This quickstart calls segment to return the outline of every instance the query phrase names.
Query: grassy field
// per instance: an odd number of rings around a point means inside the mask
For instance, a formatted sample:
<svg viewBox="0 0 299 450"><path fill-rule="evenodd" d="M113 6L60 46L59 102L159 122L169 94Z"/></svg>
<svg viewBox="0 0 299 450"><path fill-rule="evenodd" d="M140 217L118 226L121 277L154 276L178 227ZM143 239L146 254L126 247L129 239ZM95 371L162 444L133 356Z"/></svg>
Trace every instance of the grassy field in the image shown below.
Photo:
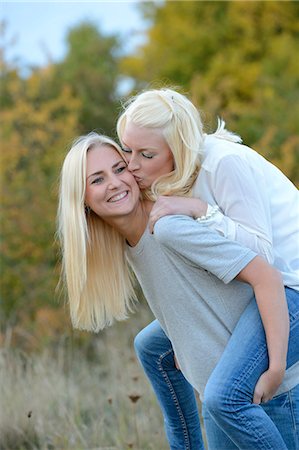
<svg viewBox="0 0 299 450"><path fill-rule="evenodd" d="M164 432L162 415L149 385L136 359L133 347L134 336L141 328L152 320L152 316L145 305L141 305L136 313L128 321L117 324L97 335L83 339L84 344L76 345L76 335L61 336L59 345L47 347L39 352L30 353L7 346L0 350L0 396L1 400L0 419L0 450L96 450L122 450L131 449L154 450L167 450L168 447Z"/></svg>

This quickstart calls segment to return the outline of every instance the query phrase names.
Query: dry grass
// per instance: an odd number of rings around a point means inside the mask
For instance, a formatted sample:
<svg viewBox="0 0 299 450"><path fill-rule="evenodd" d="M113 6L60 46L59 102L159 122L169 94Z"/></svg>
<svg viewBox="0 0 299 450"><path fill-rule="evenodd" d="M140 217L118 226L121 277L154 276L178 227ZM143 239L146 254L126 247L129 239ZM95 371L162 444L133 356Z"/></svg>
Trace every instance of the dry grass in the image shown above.
<svg viewBox="0 0 299 450"><path fill-rule="evenodd" d="M0 419L0 450L82 450L123 450L130 449L155 450L164 450L168 448L164 432L162 415L149 385L136 359L133 348L133 338L139 330L153 318L146 307L141 307L138 313L128 321L115 325L92 339L92 352L83 347L79 348L71 344L68 336L55 350L45 349L41 353L30 354L10 348L2 348L0 354L0 396L1 400Z"/></svg>

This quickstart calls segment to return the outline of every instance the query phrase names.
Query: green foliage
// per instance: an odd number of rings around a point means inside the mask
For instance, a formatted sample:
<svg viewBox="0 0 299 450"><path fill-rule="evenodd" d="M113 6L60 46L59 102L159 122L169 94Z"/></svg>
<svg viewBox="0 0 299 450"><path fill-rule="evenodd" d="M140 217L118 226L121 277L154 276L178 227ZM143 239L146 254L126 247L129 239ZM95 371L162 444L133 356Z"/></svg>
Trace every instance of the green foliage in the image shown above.
<svg viewBox="0 0 299 450"><path fill-rule="evenodd" d="M136 54L125 58L122 63L122 71L136 80L135 88L139 89L157 82L182 86L190 95L199 108L205 112L208 125L214 128L216 116L222 116L227 122L228 127L242 136L245 142L276 163L295 183L299 183L299 143L298 139L299 119L299 62L297 57L299 38L299 3L279 1L265 2L256 1L228 2L167 1L162 4L151 2L142 8L144 15L152 24L149 29L147 42L139 48Z"/></svg>
<svg viewBox="0 0 299 450"><path fill-rule="evenodd" d="M68 49L66 57L56 68L56 82L58 86L67 85L71 90L74 97L80 99L81 105L79 116L78 132L83 134L95 129L110 136L114 130L116 102L115 95L118 71L118 63L115 54L119 44L116 37L104 37L99 31L96 26L90 23L83 23L72 29L67 36Z"/></svg>
<svg viewBox="0 0 299 450"><path fill-rule="evenodd" d="M74 137L76 128L79 103L71 97L68 89L64 89L59 98L45 98L44 87L51 75L51 69L35 73L27 80L16 80L14 75L6 87L10 95L11 105L1 110L1 162L2 176L1 185L2 191L1 214L2 218L1 237L2 248L1 257L1 288L2 306L6 316L25 310L32 314L38 305L53 302L56 278L54 271L56 257L53 247L55 228L55 215L57 199L56 188L59 170L66 147Z"/></svg>

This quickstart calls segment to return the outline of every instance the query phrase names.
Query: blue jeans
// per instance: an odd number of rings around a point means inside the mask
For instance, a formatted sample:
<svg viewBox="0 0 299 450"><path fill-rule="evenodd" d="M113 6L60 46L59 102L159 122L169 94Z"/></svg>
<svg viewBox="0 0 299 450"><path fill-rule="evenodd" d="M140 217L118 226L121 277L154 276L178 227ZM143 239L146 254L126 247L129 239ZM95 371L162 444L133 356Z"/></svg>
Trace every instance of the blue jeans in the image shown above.
<svg viewBox="0 0 299 450"><path fill-rule="evenodd" d="M263 405L252 405L254 387L258 378L268 368L268 358L265 343L265 336L255 300L253 300L244 311L220 360L212 374L206 387L203 411L206 432L210 450L250 449L299 450L298 438L299 398L297 387ZM154 321L138 334L135 339L135 349L142 366L152 385L163 413L166 433L171 450L199 450L204 449L196 400L193 388L175 366L171 343L162 330L158 322ZM288 358L288 367L299 361L299 292L286 288L291 324ZM245 414L246 421L239 421L241 414ZM286 417L293 417L292 421L286 421ZM260 356L256 358L257 351ZM249 339L244 339L245 334Z"/></svg>
<svg viewBox="0 0 299 450"><path fill-rule="evenodd" d="M290 450L297 450L299 447L299 385L287 392L275 397L270 401L262 405L262 407L275 424L284 440L286 448ZM207 410L204 403L202 410L209 450L238 450L239 448L215 422ZM245 448L244 445L240 448Z"/></svg>

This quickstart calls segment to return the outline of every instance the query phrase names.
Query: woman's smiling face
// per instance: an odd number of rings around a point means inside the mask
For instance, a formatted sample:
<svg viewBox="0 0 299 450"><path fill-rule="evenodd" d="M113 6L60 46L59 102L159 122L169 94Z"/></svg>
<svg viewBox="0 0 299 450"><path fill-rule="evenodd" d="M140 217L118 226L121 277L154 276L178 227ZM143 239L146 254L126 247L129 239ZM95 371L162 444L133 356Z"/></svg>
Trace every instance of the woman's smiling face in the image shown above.
<svg viewBox="0 0 299 450"><path fill-rule="evenodd" d="M133 176L127 168L127 164L120 154L114 148L109 145L104 144L92 148L87 152L86 171L86 182L85 203L99 216L104 219L124 216L131 213L136 207L139 201L140 192L137 184Z"/></svg>
<svg viewBox="0 0 299 450"><path fill-rule="evenodd" d="M122 137L123 149L125 158L128 162L128 169L134 176L140 188L145 189L150 188L153 183L156 179L173 171L174 167L174 162L173 155L164 137L161 129L140 127L129 121L126 125Z"/></svg>

